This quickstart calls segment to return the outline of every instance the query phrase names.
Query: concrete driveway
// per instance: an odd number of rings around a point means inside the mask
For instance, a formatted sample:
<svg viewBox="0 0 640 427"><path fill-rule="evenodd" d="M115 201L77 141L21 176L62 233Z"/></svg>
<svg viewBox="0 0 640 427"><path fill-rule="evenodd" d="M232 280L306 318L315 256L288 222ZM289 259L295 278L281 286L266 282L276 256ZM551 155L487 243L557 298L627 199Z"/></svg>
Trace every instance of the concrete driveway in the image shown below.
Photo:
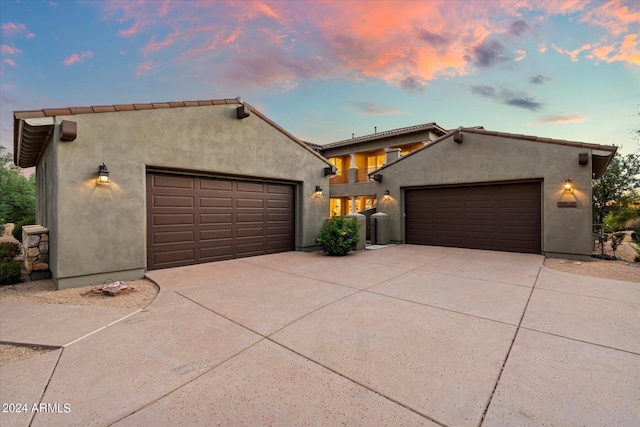
<svg viewBox="0 0 640 427"><path fill-rule="evenodd" d="M29 406L28 414L1 413L1 425L35 425L368 425L521 426L640 425L640 284L577 276L543 268L543 256L447 248L399 245L340 258L293 252L149 272L148 276L162 287L158 298L144 311L127 313L102 311L69 324L59 350L2 367L1 402L26 402ZM59 410L31 411L33 402L58 404ZM12 321L2 311L0 339L6 341L5 326ZM48 312L49 329L56 331L56 313ZM85 324L75 341L67 334ZM86 334L88 321L97 332ZM13 342L21 332L13 329ZM30 334L25 322L21 333Z"/></svg>

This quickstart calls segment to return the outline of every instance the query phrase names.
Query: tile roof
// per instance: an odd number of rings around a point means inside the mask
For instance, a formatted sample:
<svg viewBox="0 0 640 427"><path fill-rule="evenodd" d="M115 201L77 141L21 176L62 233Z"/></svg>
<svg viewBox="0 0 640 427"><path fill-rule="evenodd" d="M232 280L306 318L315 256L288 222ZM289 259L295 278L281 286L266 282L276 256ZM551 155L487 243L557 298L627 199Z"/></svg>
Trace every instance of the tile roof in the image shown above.
<svg viewBox="0 0 640 427"><path fill-rule="evenodd" d="M232 104L241 104L238 99L226 99L221 99L152 103L125 104L55 108L36 110L14 111L14 163L23 168L35 166L53 130L53 125L49 124L41 125L31 125L26 122L27 119L38 119L59 116L113 112L122 112L171 108L193 107ZM331 166L328 160L307 144L300 140L245 102L252 112L273 127L314 155L324 161L327 165Z"/></svg>
<svg viewBox="0 0 640 427"><path fill-rule="evenodd" d="M428 130L432 130L441 135L446 133L446 131L434 122L410 126L386 131L378 132L368 135L342 140L322 145L321 146L322 150L354 144L394 136Z"/></svg>
<svg viewBox="0 0 640 427"><path fill-rule="evenodd" d="M110 112L115 112L145 110L167 108L174 108L200 106L228 104L240 104L236 99L216 99L214 100L182 101L176 102L148 103L121 104L109 105L88 106L44 109L38 110L14 111L14 119L20 119L37 118L83 114Z"/></svg>
<svg viewBox="0 0 640 427"><path fill-rule="evenodd" d="M580 142L518 134L485 130L482 126L466 128L460 128L448 131L447 133L402 157L379 168L368 175L371 176L396 163L452 136L457 132L481 134L485 135L523 140L544 143L562 145L609 152L610 154L604 156L592 153L592 168L595 178L601 177L617 150L616 146Z"/></svg>

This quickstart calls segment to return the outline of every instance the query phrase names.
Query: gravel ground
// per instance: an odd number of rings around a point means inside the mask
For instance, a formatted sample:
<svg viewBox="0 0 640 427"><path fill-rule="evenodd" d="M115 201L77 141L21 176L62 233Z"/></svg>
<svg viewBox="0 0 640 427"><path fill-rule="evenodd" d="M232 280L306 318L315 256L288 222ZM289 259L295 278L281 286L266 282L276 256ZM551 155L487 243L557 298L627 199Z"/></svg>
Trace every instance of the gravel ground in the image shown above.
<svg viewBox="0 0 640 427"><path fill-rule="evenodd" d="M158 293L158 287L152 281L145 279L125 282L135 287L134 291L124 294L119 294L114 297L95 292L100 290L101 286L93 286L60 290L56 290L52 280L29 281L17 284L0 287L0 300L47 304L59 304L108 307L133 308L145 308L154 300ZM48 348L0 344L0 367L11 363L30 358L52 350Z"/></svg>
<svg viewBox="0 0 640 427"><path fill-rule="evenodd" d="M7 365L11 363L26 359L51 351L52 349L35 346L20 346L5 344L0 344L0 367Z"/></svg>
<svg viewBox="0 0 640 427"><path fill-rule="evenodd" d="M119 294L114 297L94 292L99 290L102 286L93 286L60 290L56 290L52 280L29 281L17 284L0 287L0 300L26 302L44 304L60 304L90 306L133 308L144 308L155 299L159 289L152 281L145 279L125 282L131 285L136 289L126 294Z"/></svg>

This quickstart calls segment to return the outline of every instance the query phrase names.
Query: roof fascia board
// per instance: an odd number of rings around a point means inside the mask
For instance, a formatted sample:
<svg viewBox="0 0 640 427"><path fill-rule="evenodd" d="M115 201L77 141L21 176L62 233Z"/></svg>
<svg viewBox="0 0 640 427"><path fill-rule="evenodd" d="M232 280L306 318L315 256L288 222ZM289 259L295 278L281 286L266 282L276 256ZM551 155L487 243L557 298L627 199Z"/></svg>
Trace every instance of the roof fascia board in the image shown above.
<svg viewBox="0 0 640 427"><path fill-rule="evenodd" d="M39 118L33 118L21 119L21 121L23 121L32 126L37 126L54 125L55 121L54 117L43 117Z"/></svg>
<svg viewBox="0 0 640 427"><path fill-rule="evenodd" d="M595 149L592 150L592 154L593 156L597 156L604 157L613 156L617 150L613 151L607 151Z"/></svg>

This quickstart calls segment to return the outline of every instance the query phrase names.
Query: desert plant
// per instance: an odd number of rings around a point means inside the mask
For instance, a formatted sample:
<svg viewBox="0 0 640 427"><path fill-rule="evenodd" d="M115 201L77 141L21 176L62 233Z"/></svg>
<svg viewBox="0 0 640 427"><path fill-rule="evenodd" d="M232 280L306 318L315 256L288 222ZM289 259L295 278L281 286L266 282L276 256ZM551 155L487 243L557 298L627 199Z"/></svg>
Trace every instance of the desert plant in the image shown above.
<svg viewBox="0 0 640 427"><path fill-rule="evenodd" d="M0 245L0 259L12 259L20 253L20 248L18 244L11 242L2 242Z"/></svg>
<svg viewBox="0 0 640 427"><path fill-rule="evenodd" d="M342 256L346 255L351 251L356 250L360 238L359 231L360 225L355 218L346 218L342 216L337 216L325 222L318 236L315 240L316 243L322 246L324 253L333 256Z"/></svg>
<svg viewBox="0 0 640 427"><path fill-rule="evenodd" d="M22 227L26 225L31 225L35 224L35 217L31 216L26 218L15 224L15 226L12 233L14 238L20 242L22 242Z"/></svg>
<svg viewBox="0 0 640 427"><path fill-rule="evenodd" d="M613 254L613 259L617 258L615 254L617 249L620 245L624 239L626 235L626 233L612 233L611 236L611 247Z"/></svg>
<svg viewBox="0 0 640 427"><path fill-rule="evenodd" d="M17 261L10 259L2 259L0 262L0 285L9 285L17 283L20 281L21 273L21 264Z"/></svg>

